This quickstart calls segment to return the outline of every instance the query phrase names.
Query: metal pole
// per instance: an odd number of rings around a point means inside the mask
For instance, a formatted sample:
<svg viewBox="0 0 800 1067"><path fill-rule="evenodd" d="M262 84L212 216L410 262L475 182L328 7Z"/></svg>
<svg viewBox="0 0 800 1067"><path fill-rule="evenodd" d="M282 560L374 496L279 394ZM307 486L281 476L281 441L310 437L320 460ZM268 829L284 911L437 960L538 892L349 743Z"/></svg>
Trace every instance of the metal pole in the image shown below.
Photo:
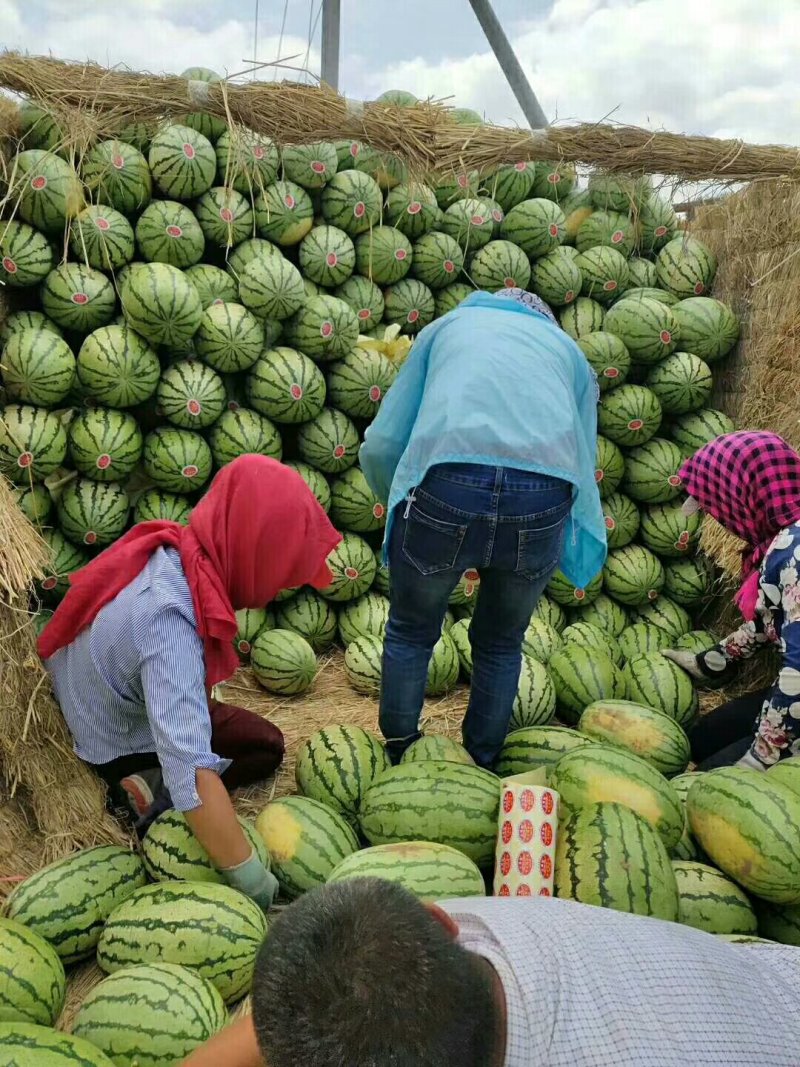
<svg viewBox="0 0 800 1067"><path fill-rule="evenodd" d="M339 55L341 8L340 0L322 0L321 63L321 80L332 88L338 90L339 84Z"/></svg>
<svg viewBox="0 0 800 1067"><path fill-rule="evenodd" d="M493 9L489 0L469 0L472 8L503 72L529 124L532 129L546 128L549 124L535 94Z"/></svg>

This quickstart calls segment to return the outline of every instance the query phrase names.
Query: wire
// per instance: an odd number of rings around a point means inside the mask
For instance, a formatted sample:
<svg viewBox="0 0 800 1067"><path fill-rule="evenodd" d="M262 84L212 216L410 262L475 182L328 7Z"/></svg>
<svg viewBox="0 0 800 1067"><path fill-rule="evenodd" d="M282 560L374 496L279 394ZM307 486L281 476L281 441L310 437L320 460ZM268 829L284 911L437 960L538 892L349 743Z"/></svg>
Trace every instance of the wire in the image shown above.
<svg viewBox="0 0 800 1067"><path fill-rule="evenodd" d="M260 5L259 0L255 0L254 24L253 47L253 66L254 68L252 76L255 80L255 69L258 62L257 56L258 50L259 24L259 9Z"/></svg>
<svg viewBox="0 0 800 1067"><path fill-rule="evenodd" d="M308 69L310 58L310 54L313 40L322 12L323 0L320 3L316 13L316 17L314 17L315 0L311 0L309 15L309 26L307 42L307 48L304 63L304 67Z"/></svg>
<svg viewBox="0 0 800 1067"><path fill-rule="evenodd" d="M282 45L286 26L289 0L284 0L284 5L277 53L277 57L281 56ZM277 66L273 70L273 80L277 79Z"/></svg>

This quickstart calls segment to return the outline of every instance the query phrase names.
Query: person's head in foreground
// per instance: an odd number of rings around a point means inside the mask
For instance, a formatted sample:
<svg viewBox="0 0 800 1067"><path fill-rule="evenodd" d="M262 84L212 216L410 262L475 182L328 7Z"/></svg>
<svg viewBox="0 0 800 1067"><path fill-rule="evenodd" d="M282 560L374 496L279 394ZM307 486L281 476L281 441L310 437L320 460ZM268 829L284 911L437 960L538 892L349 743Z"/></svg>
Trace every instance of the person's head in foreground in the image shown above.
<svg viewBox="0 0 800 1067"><path fill-rule="evenodd" d="M457 929L444 912L424 905L401 886L376 879L366 878L328 885L302 897L272 923L256 964L252 994L254 1024L262 1055L269 1067L319 1067L323 1064L357 1064L361 1067L492 1067L502 1055L502 1023L492 965L456 944Z"/></svg>

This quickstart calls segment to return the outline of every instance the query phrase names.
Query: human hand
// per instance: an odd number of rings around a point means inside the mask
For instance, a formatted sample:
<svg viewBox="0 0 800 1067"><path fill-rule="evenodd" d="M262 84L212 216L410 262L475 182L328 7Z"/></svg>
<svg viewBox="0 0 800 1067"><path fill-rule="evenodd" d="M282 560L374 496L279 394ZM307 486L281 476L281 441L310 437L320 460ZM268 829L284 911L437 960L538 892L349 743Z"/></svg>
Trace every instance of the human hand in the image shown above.
<svg viewBox="0 0 800 1067"><path fill-rule="evenodd" d="M697 658L694 653L684 650L663 650L662 654L680 667L696 681L707 681L706 677L697 665Z"/></svg>
<svg viewBox="0 0 800 1067"><path fill-rule="evenodd" d="M240 891L251 899L266 912L271 906L278 892L278 882L274 875L265 867L254 851L248 859L237 866L220 869L222 874L230 886Z"/></svg>

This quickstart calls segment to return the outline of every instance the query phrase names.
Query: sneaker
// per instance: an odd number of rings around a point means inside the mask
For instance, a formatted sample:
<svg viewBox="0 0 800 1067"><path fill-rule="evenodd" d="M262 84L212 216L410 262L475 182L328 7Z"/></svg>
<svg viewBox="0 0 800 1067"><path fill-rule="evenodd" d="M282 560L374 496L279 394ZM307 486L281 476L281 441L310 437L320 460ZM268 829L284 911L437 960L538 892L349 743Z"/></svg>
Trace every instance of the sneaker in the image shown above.
<svg viewBox="0 0 800 1067"><path fill-rule="evenodd" d="M153 805L155 799L162 787L162 771L158 768L153 768L123 778L120 782L120 787L126 794L130 808L134 815L140 818L146 815Z"/></svg>

